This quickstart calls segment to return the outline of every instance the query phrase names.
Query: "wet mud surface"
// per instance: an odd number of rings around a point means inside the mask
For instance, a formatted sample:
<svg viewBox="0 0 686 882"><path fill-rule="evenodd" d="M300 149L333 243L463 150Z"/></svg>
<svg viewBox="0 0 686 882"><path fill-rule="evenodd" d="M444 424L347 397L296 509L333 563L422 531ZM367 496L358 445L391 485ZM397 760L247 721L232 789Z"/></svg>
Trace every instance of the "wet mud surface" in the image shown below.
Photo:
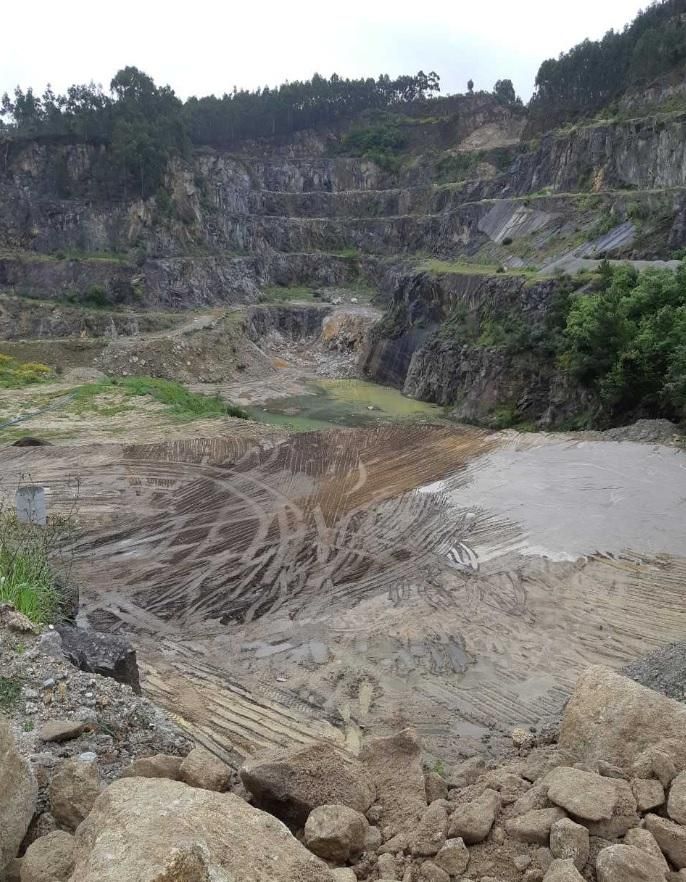
<svg viewBox="0 0 686 882"><path fill-rule="evenodd" d="M22 473L48 486L50 506L66 504L73 488L66 476L79 476L82 537L75 566L82 582L82 617L98 629L128 632L138 645L148 694L169 708L191 732L221 754L236 757L270 745L304 741L324 735L355 745L365 732L383 733L411 723L419 729L430 752L449 760L477 749L499 750L514 725L539 726L558 713L580 668L598 661L618 668L648 651L684 637L686 623L686 453L663 446L484 433L456 427L401 424L296 434L281 443L243 436L160 443L1 450L0 457L6 487Z"/></svg>

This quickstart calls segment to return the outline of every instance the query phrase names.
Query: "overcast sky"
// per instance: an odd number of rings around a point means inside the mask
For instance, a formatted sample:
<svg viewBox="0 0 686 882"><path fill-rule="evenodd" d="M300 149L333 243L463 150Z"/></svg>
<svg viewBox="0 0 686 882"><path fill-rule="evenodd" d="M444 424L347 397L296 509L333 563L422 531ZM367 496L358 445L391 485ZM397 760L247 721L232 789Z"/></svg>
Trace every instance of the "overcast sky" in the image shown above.
<svg viewBox="0 0 686 882"><path fill-rule="evenodd" d="M510 77L524 99L529 100L539 62L564 50L586 37L598 38L611 28L622 28L646 2L632 0L434 0L423 2L400 0L345 0L332 3L309 0L164 0L119 0L107 4L86 0L23 0L4 0L0 22L0 93L19 84L42 90L48 81L58 91L70 84L93 80L106 86L117 69L136 64L160 83L169 83L181 97L229 91L235 86L249 88L309 77L315 72L345 76L394 75L434 69L440 74L444 94L464 90L468 79L473 77L477 88L491 89L496 79Z"/></svg>

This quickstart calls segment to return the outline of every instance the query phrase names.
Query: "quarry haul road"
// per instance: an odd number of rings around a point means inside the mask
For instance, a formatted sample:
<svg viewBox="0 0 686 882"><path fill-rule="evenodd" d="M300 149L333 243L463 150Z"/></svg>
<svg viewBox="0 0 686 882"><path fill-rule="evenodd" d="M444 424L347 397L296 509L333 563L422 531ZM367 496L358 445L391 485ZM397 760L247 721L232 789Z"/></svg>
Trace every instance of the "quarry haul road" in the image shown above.
<svg viewBox="0 0 686 882"><path fill-rule="evenodd" d="M296 434L277 444L246 435L151 444L3 449L0 453L4 489L24 473L47 486L52 510L69 503L70 475L80 478L80 519L85 530L74 565L82 586L81 615L99 629L127 632L138 646L146 693L173 712L188 730L218 753L234 760L264 747L328 737L355 745L365 731L383 733L411 723L419 729L430 752L449 760L472 749L500 748L514 725L539 726L558 712L579 670L592 662L616 666L684 635L686 619L686 452L656 445L570 439L437 426L405 425Z"/></svg>

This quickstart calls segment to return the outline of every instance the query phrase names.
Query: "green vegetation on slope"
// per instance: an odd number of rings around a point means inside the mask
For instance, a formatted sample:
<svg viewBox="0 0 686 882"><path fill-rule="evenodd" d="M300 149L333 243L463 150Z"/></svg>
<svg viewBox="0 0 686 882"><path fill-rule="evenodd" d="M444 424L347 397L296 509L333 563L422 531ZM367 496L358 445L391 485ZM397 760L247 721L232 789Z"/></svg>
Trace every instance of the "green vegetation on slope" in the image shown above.
<svg viewBox="0 0 686 882"><path fill-rule="evenodd" d="M231 416L242 419L247 419L248 415L244 410L226 402L218 395L211 396L192 392L179 383L163 379L150 377L128 377L109 379L79 387L75 391L73 405L79 411L98 408L96 398L104 393L118 391L127 396L149 396L154 400L168 407L173 415L180 420L190 420Z"/></svg>
<svg viewBox="0 0 686 882"><path fill-rule="evenodd" d="M686 0L664 0L648 7L620 32L610 31L599 41L586 40L559 57L542 62L536 80L536 91L529 106L532 125L539 130L551 129L562 123L593 114L630 88L649 83L653 79L679 70L686 62Z"/></svg>
<svg viewBox="0 0 686 882"><path fill-rule="evenodd" d="M0 354L0 388L18 388L43 382L50 378L52 371L47 365L30 362L23 362L10 356Z"/></svg>

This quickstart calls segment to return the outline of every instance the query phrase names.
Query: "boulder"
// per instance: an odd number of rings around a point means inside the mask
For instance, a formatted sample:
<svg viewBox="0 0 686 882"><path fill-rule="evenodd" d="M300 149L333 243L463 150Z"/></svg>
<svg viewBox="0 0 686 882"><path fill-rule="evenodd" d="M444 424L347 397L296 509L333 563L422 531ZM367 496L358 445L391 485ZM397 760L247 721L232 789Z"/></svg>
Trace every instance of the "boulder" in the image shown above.
<svg viewBox="0 0 686 882"><path fill-rule="evenodd" d="M665 877L665 869L654 857L642 850L629 845L613 845L604 849L599 853L596 863L596 869L598 882L661 882Z"/></svg>
<svg viewBox="0 0 686 882"><path fill-rule="evenodd" d="M85 630L76 626L63 624L55 626L62 640L62 652L69 661L81 670L112 678L131 687L137 694L141 693L138 667L135 651L129 642L123 638L115 635Z"/></svg>
<svg viewBox="0 0 686 882"><path fill-rule="evenodd" d="M654 836L647 829L639 828L634 828L628 832L622 844L641 849L656 859L663 868L664 873L669 872L669 866Z"/></svg>
<svg viewBox="0 0 686 882"><path fill-rule="evenodd" d="M402 831L408 832L412 830L427 807L424 776L421 759L421 745L414 730L406 729L393 736L373 739L364 744L359 758L367 770L372 787L376 790L377 798L383 809L381 825L386 839Z"/></svg>
<svg viewBox="0 0 686 882"><path fill-rule="evenodd" d="M346 806L338 805L323 805L316 808L311 812L305 825L304 842L311 851L320 857L333 862L343 863L365 850L368 823L364 815L357 811Z"/></svg>
<svg viewBox="0 0 686 882"><path fill-rule="evenodd" d="M658 745L654 745L648 748L639 755L633 764L632 769L634 775L638 778L657 778L666 789L678 774L677 763L683 751L683 745L677 740L664 740Z"/></svg>
<svg viewBox="0 0 686 882"><path fill-rule="evenodd" d="M655 838L661 850L678 869L686 868L686 828L671 821L650 813L646 818L646 827Z"/></svg>
<svg viewBox="0 0 686 882"><path fill-rule="evenodd" d="M74 864L74 837L65 831L57 830L37 839L28 848L23 859L20 872L20 882L63 882L71 876Z"/></svg>
<svg viewBox="0 0 686 882"><path fill-rule="evenodd" d="M485 768L485 761L483 757L477 755L469 758L451 768L448 773L447 778L447 783L450 788L461 788L469 785L475 782L483 772Z"/></svg>
<svg viewBox="0 0 686 882"><path fill-rule="evenodd" d="M612 782L616 790L617 800L612 817L608 820L592 821L584 821L589 830L590 835L612 841L625 835L627 831L640 823L640 817L637 813L637 803L630 784L627 780L614 779Z"/></svg>
<svg viewBox="0 0 686 882"><path fill-rule="evenodd" d="M39 739L45 742L62 742L77 738L84 732L88 725L85 721L80 721L50 720L41 727L37 733Z"/></svg>
<svg viewBox="0 0 686 882"><path fill-rule="evenodd" d="M682 772L672 781L667 804L667 810L670 817L676 822L682 825L686 825L686 772Z"/></svg>
<svg viewBox="0 0 686 882"><path fill-rule="evenodd" d="M240 776L246 788L254 797L256 804L285 821L302 827L311 811L319 805L333 804L344 805L364 813L374 801L375 791L368 772L356 758L328 742L320 742L285 751L275 751L258 756L246 762L240 769Z"/></svg>
<svg viewBox="0 0 686 882"><path fill-rule="evenodd" d="M275 818L253 807L233 794L210 791L163 779L129 778L115 782L99 796L89 816L76 832L75 869L70 882L132 882L144 879L148 882L206 882L210 879L243 879L258 882L334 882L336 877L323 863L296 840L284 825Z"/></svg>
<svg viewBox="0 0 686 882"><path fill-rule="evenodd" d="M96 760L77 757L63 762L58 768L50 781L49 789L50 811L58 823L70 830L75 830L89 813L101 790L101 782Z"/></svg>
<svg viewBox="0 0 686 882"><path fill-rule="evenodd" d="M382 844L383 840L382 834L378 827L374 826L369 826L365 838L365 851L370 852L376 852Z"/></svg>
<svg viewBox="0 0 686 882"><path fill-rule="evenodd" d="M191 786L221 792L229 789L232 777L232 769L203 747L198 747L191 750L181 763L178 772L178 778Z"/></svg>
<svg viewBox="0 0 686 882"><path fill-rule="evenodd" d="M665 800L665 794L664 789L660 781L655 779L633 779L631 782L632 791L636 800L638 810L642 812L647 812L664 804Z"/></svg>
<svg viewBox="0 0 686 882"><path fill-rule="evenodd" d="M543 878L543 882L584 882L584 879L576 868L572 859L566 860L553 860Z"/></svg>
<svg viewBox="0 0 686 882"><path fill-rule="evenodd" d="M588 860L590 851L589 834L588 829L566 817L555 822L550 829L550 850L554 858L561 860L573 860L576 868L581 871L585 866Z"/></svg>
<svg viewBox="0 0 686 882"><path fill-rule="evenodd" d="M383 854L379 856L377 863L377 867L380 879L396 879L398 872L398 863L394 855L390 854Z"/></svg>
<svg viewBox="0 0 686 882"><path fill-rule="evenodd" d="M470 860L470 854L462 838L447 839L447 840L432 860L435 864L451 876L458 876L466 871Z"/></svg>
<svg viewBox="0 0 686 882"><path fill-rule="evenodd" d="M448 826L448 815L446 810L440 802L433 802L424 812L418 824L409 837L409 846L413 855L428 856L433 856L439 851L445 842Z"/></svg>
<svg viewBox="0 0 686 882"><path fill-rule="evenodd" d="M446 799L448 795L448 787L446 782L440 775L433 771L428 771L424 773L425 785L425 794L426 802L430 804L438 799Z"/></svg>
<svg viewBox="0 0 686 882"><path fill-rule="evenodd" d="M162 754L157 754L149 757L141 757L136 759L121 773L121 777L167 778L171 780L178 780L182 759L178 756Z"/></svg>
<svg viewBox="0 0 686 882"><path fill-rule="evenodd" d="M611 818L618 799L618 794L613 779L605 778L595 774L568 767L558 767L549 773L545 779L548 785L548 800L583 820L598 821Z"/></svg>
<svg viewBox="0 0 686 882"><path fill-rule="evenodd" d="M578 680L573 694L565 710L561 726L559 745L561 749L568 750L584 762L606 761L623 769L629 769L643 751L666 740L672 740L670 752L680 771L686 767L686 741L684 734L686 723L686 707L679 703L600 666L593 666L584 671Z"/></svg>
<svg viewBox="0 0 686 882"><path fill-rule="evenodd" d="M489 834L501 805L500 795L495 791L486 789L482 795L462 806L456 808L451 818L448 836L452 838L462 838L467 845L475 844L484 840Z"/></svg>
<svg viewBox="0 0 686 882"><path fill-rule="evenodd" d="M18 752L7 720L0 715L0 880L7 873L9 867L16 856L34 813L37 799L38 787L28 762L22 758Z"/></svg>
<svg viewBox="0 0 686 882"><path fill-rule="evenodd" d="M554 807L545 809L535 810L510 819L505 824L505 831L512 837L523 842L547 845L549 841L552 825L565 818L565 813L560 808Z"/></svg>

